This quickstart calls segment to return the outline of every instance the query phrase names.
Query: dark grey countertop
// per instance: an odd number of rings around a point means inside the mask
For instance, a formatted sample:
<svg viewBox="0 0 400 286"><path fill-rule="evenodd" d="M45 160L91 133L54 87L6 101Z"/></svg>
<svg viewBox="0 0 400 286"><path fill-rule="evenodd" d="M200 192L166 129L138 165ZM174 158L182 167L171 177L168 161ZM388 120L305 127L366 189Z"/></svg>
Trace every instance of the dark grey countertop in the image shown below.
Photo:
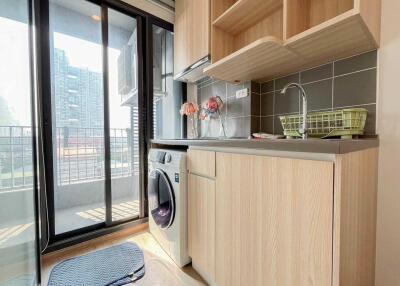
<svg viewBox="0 0 400 286"><path fill-rule="evenodd" d="M375 137L373 138L351 139L309 139L305 140L299 139L225 139L221 140L217 139L155 139L150 142L155 146L186 146L207 147L238 148L255 149L277 151L301 152L334 154L343 154L362 150L377 147L379 146L379 139Z"/></svg>

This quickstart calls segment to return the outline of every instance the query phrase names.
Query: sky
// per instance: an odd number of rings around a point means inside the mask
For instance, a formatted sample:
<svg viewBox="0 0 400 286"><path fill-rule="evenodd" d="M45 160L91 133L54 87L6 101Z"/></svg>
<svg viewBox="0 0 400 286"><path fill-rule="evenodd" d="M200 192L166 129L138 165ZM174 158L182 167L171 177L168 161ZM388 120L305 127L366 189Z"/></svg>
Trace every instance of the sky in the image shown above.
<svg viewBox="0 0 400 286"><path fill-rule="evenodd" d="M30 126L31 122L30 118L31 114L30 109L30 81L29 58L28 28L27 24L1 17L0 18L0 95L8 104L14 117L18 120L19 125Z"/></svg>

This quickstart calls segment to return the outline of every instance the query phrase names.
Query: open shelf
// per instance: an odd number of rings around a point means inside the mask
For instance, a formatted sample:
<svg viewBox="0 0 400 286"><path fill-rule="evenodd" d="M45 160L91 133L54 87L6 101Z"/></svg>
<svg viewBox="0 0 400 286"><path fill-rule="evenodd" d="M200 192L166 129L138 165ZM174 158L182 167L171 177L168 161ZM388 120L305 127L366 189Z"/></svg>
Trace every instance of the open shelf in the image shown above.
<svg viewBox="0 0 400 286"><path fill-rule="evenodd" d="M249 28L283 5L282 0L238 0L212 23L214 26L230 34L235 35Z"/></svg>
<svg viewBox="0 0 400 286"><path fill-rule="evenodd" d="M203 71L208 75L231 82L241 82L250 80L261 81L268 80L307 68L379 48L380 14L380 1L358 0L285 0L282 7L279 7L267 15L257 19L256 23L252 20L240 30L228 24L231 19L237 16L240 12L234 12L244 0L236 2L224 10L221 9L215 14L216 18L212 27L212 64Z"/></svg>
<svg viewBox="0 0 400 286"><path fill-rule="evenodd" d="M303 32L333 18L353 9L354 7L354 0L288 0L285 2L287 15L286 20L286 39Z"/></svg>
<svg viewBox="0 0 400 286"><path fill-rule="evenodd" d="M366 29L365 23L359 13L355 10L351 10L347 12L312 28L294 36L288 39L285 44L286 46L297 53L298 55L311 64L319 64L324 62L331 61L368 51L377 48L378 44L368 29Z"/></svg>
<svg viewBox="0 0 400 286"><path fill-rule="evenodd" d="M304 64L298 56L283 46L283 42L275 37L269 36L260 39L250 44L209 66L204 71L207 75L231 82L240 82L250 80L260 79L260 77L266 77L273 76L278 73L287 71L284 68L289 67L294 63L298 65Z"/></svg>

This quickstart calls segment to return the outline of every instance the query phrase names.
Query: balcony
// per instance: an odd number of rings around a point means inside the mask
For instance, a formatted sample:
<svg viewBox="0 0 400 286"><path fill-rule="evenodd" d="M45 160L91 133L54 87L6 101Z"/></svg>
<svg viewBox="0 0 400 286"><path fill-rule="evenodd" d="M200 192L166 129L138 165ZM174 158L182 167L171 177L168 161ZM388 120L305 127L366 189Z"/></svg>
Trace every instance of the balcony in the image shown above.
<svg viewBox="0 0 400 286"><path fill-rule="evenodd" d="M104 145L103 128L55 128L54 155L55 163L54 178L55 184L56 232L59 233L91 225L104 221L105 216L104 193L97 191L104 186L105 171L104 166ZM33 177L32 170L32 131L30 127L20 126L0 126L0 201L9 202L0 211L2 218L0 228L0 248L7 247L29 241L33 236L34 230L32 214L27 218L24 208L16 211L15 207L32 198ZM139 152L135 138L131 138L129 129L110 129L111 168L112 186L117 192L113 192L113 203L112 208L113 220L118 220L139 215L139 189L134 182L138 182L139 168Z"/></svg>

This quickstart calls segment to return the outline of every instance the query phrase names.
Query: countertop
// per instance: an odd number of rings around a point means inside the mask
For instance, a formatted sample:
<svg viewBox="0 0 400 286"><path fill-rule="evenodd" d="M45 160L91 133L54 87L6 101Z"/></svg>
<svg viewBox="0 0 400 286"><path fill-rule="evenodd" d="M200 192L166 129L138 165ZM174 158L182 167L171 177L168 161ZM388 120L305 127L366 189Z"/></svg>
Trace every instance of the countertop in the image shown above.
<svg viewBox="0 0 400 286"><path fill-rule="evenodd" d="M240 148L264 150L298 152L334 154L343 154L362 150L377 147L379 146L379 140L376 136L372 138L352 139L313 139L313 138L305 140L299 139L217 139L154 139L150 142L155 146L164 146L211 147L234 148Z"/></svg>

